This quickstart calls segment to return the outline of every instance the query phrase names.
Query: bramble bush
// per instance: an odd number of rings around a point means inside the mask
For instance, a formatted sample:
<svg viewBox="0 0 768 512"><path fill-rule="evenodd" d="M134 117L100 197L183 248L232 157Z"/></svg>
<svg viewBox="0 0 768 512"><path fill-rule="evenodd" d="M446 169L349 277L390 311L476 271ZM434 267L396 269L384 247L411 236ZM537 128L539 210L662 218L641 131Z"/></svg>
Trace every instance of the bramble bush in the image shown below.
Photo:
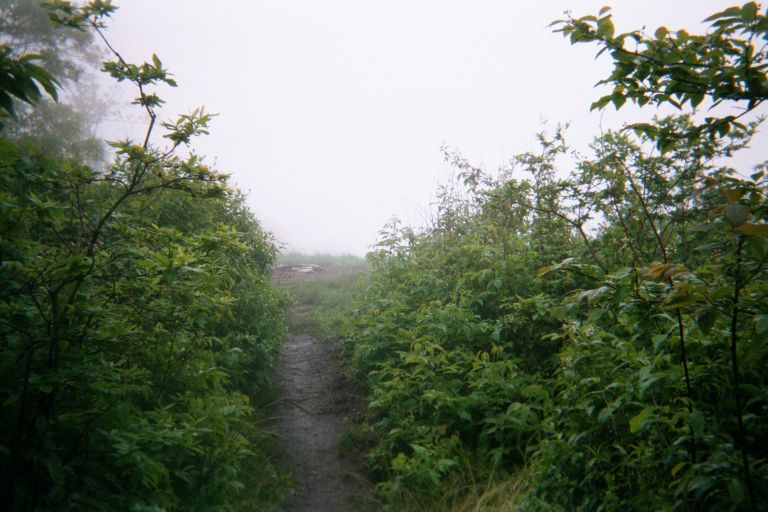
<svg viewBox="0 0 768 512"><path fill-rule="evenodd" d="M540 151L520 155L494 179L454 155L446 155L458 170L458 178L444 188L430 226L421 231L390 224L370 258L373 270L369 289L363 294L346 331L345 354L369 392L370 465L386 507L393 510L446 510L478 490L495 486L513 491L500 510L761 510L768 507L768 395L765 369L768 362L768 284L764 267L768 256L768 216L765 163L746 173L728 167L731 155L749 144L762 119L745 117L766 99L765 49L768 21L754 2L709 16L710 30L702 36L661 28L651 37L640 31L615 35L609 8L596 15L556 22L556 28L574 43L595 43L614 60L614 71L602 83L615 86L611 94L593 103L593 108L671 104L683 109L703 105L742 106L741 114L679 115L606 132L594 140L589 153L572 153L566 145L562 128L539 136Z"/></svg>

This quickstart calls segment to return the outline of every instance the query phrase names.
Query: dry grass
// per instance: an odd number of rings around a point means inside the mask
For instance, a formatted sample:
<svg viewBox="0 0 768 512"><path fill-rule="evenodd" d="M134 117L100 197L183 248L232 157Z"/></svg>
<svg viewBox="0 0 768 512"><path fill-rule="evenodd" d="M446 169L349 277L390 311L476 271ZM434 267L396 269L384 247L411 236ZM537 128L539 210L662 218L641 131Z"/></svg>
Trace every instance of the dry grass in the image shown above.
<svg viewBox="0 0 768 512"><path fill-rule="evenodd" d="M514 510L518 502L518 498L522 488L522 481L519 477L514 476L502 481L493 481L484 486L478 486L471 488L467 496L450 508L450 512L508 512Z"/></svg>

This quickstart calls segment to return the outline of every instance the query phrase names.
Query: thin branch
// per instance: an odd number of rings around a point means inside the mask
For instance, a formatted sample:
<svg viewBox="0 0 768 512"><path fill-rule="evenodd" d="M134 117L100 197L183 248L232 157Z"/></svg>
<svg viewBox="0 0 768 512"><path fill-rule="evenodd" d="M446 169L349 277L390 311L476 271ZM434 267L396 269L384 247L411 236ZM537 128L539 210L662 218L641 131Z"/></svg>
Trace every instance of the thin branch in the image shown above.
<svg viewBox="0 0 768 512"><path fill-rule="evenodd" d="M612 154L614 160L623 170L629 181L630 185L642 207L644 214L652 229L658 243L664 262L668 263L667 249L650 213L645 200L640 192L630 171L623 162L617 158L615 154ZM693 396L688 364L687 353L685 339L685 331L681 312L680 308L676 308L676 317L680 347L688 404L689 413L693 414ZM696 465L697 459L696 442L692 425L689 424L689 429L691 433L690 453L692 463ZM672 277L670 277L666 280L671 287L675 286Z"/></svg>
<svg viewBox="0 0 768 512"><path fill-rule="evenodd" d="M133 81L138 87L142 104L147 112L150 120L142 146L143 149L147 149L156 118L156 114L152 108L147 104L146 99L147 97L143 85L139 80ZM118 59L122 66L128 67L128 65L121 55L110 43L103 33L97 22L92 21L91 26L99 36L112 54Z"/></svg>

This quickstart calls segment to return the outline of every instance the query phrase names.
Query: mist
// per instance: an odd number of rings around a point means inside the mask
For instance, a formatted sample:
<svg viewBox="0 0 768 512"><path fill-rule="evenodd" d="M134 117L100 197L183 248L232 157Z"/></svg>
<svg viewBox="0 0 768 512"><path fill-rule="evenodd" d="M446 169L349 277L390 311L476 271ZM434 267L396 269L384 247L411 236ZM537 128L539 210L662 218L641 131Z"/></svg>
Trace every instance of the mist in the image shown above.
<svg viewBox="0 0 768 512"><path fill-rule="evenodd" d="M234 183L248 194L248 203L260 221L288 251L364 254L375 243L378 231L393 216L407 224L420 225L428 213L434 188L452 172L441 153L442 146L458 151L472 163L491 171L507 164L515 154L534 148L536 132L569 122L567 137L573 148L586 150L593 135L651 115L628 108L591 114L588 105L602 94L594 84L609 73L610 59L595 59L595 46L572 46L548 26L570 8L576 17L598 11L605 1L554 2L464 1L229 1L223 2L134 0L122 3L110 23L107 36L128 61L146 61L156 52L180 86L157 91L167 102L159 114L165 120L200 106L217 114L209 135L195 142L196 150L217 168L231 174ZM678 1L668 10L669 2L612 2L615 23L620 31L665 24L671 28L703 29L699 22L709 14L730 5L730 1ZM140 109L127 109L101 125L103 136L114 139L141 136Z"/></svg>

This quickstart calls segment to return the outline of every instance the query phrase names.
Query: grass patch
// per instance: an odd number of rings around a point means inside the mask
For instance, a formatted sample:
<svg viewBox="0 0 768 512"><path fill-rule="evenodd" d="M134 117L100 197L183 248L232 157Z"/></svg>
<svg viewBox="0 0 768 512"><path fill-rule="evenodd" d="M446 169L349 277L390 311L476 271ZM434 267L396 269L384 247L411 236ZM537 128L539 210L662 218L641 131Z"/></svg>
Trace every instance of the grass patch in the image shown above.
<svg viewBox="0 0 768 512"><path fill-rule="evenodd" d="M368 268L368 263L366 259L359 256L351 254L336 254L323 253L307 254L295 252L287 252L279 255L277 259L278 264L296 265L315 264L322 266L353 267Z"/></svg>
<svg viewBox="0 0 768 512"><path fill-rule="evenodd" d="M293 281L284 285L297 306L309 306L305 310L299 309L290 322L290 329L294 332L306 332L322 340L334 339L338 338L348 312L353 309L357 292L362 291L367 284L367 277L361 272L351 272L346 274L330 276L319 276Z"/></svg>
<svg viewBox="0 0 768 512"><path fill-rule="evenodd" d="M465 473L455 476L452 482L446 484L444 494L429 501L425 501L424 497L414 490L406 491L400 496L389 501L385 499L381 500L382 509L387 512L393 511L414 512L508 512L519 509L521 501L520 497L524 490L523 481L519 474L511 475L500 478L492 478L488 475L473 475L472 464L467 464Z"/></svg>
<svg viewBox="0 0 768 512"><path fill-rule="evenodd" d="M507 512L514 509L519 503L519 498L522 486L522 480L517 476L512 476L504 480L498 481L493 481L483 486L479 485L472 486L466 496L461 500L450 507L450 512Z"/></svg>

